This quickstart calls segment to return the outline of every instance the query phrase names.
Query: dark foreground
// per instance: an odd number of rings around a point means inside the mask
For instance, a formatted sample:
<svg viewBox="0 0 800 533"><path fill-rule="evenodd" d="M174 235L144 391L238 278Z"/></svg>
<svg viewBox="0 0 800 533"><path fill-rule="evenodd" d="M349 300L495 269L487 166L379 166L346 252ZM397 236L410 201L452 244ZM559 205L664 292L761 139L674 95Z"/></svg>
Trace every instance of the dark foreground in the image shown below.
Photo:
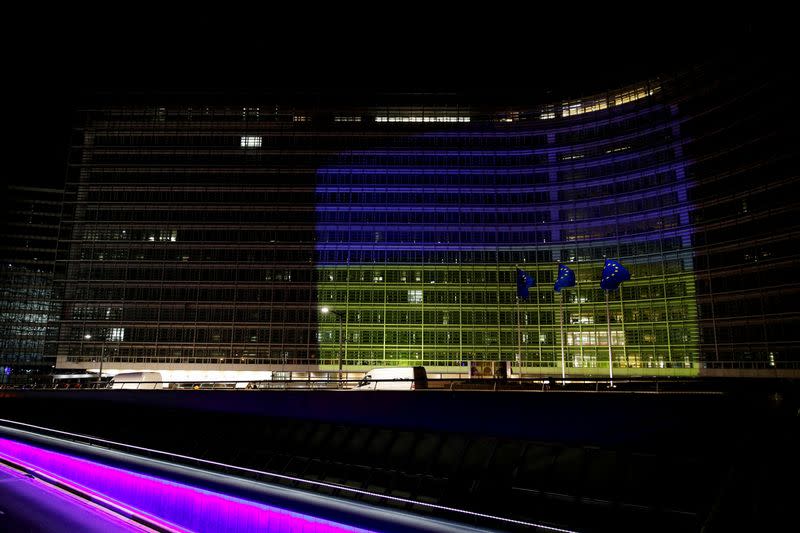
<svg viewBox="0 0 800 533"><path fill-rule="evenodd" d="M372 494L354 494L328 487L314 487L268 475L252 474L259 479L380 505L453 518L452 513L387 499L391 496L587 531L696 531L769 530L792 519L791 507L798 473L798 394L793 382L774 387L707 393L440 391L391 392L318 391L1 391L0 398L2 417L297 477L363 489ZM480 518L458 518L487 528Z"/></svg>

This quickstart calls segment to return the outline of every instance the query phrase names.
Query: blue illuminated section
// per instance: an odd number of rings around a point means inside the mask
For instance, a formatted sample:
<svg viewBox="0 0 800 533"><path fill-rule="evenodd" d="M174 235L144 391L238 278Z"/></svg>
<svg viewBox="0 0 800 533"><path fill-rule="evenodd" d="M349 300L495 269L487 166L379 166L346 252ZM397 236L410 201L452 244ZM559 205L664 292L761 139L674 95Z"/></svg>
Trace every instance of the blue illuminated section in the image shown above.
<svg viewBox="0 0 800 533"><path fill-rule="evenodd" d="M151 523L167 532L227 532L236 533L253 531L323 533L346 532L363 533L367 530L209 491L190 486L97 463L6 439L0 437L0 457L30 469L63 485L73 488L128 514L144 518L146 523Z"/></svg>
<svg viewBox="0 0 800 533"><path fill-rule="evenodd" d="M647 168L649 175L673 175L671 203L645 211L577 220L561 219L552 201L560 192L571 188L569 184L559 182L524 186L492 185L499 175L533 176L537 169L510 169L506 168L468 169L383 167L379 168L323 168L318 171L317 202L317 250L347 250L366 247L377 251L401 248L451 250L496 249L500 248L527 249L532 247L554 249L574 241L594 241L592 245L603 245L603 239L609 239L614 245L621 236L629 243L678 238L688 246L691 229L688 225L687 184L683 177L685 164L681 162ZM538 208L550 218L535 224L491 220L498 213L530 213ZM401 229L420 233L418 237L410 236L406 239L390 238L380 234L372 243L367 234ZM645 189L636 195L638 199L657 199L664 196L664 187ZM380 220L376 213L412 213L398 224ZM470 176L468 183L444 187L436 182L447 182L446 176ZM448 212L458 216L440 222L424 222L426 212L441 215ZM582 236L580 230L614 225L613 234L596 235L591 232ZM592 179L591 186L601 187L619 183L620 177ZM508 241L497 240L490 234L512 231L524 237ZM482 242L464 242L463 234L475 229L483 234ZM336 265L344 262L320 253L317 265ZM592 207L619 203L616 196L592 200ZM410 176L411 184L399 186L390 184L392 176ZM660 218L646 230L636 231L637 224L650 221ZM440 238L427 238L438 233L447 233L447 241L460 243L452 246ZM594 166L619 158L594 160ZM487 204L501 193L503 202ZM561 230L573 230L573 235L560 235ZM329 236L330 231L337 232L338 238ZM395 236L401 232L393 231L388 236ZM338 203L330 200L342 196ZM435 158L440 152L429 152ZM463 215L485 214L473 217ZM363 175L365 180L355 179Z"/></svg>

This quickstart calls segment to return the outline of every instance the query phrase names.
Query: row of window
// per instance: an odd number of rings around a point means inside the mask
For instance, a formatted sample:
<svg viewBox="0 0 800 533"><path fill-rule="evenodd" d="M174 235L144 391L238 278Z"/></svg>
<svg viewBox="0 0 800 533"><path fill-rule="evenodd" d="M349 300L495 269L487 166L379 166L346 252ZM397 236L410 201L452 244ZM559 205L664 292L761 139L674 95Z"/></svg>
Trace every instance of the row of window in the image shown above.
<svg viewBox="0 0 800 533"><path fill-rule="evenodd" d="M302 348L287 347L279 350L267 349L245 355L237 349L214 348L210 349L163 348L149 348L123 349L109 358L115 363L122 364L130 363L163 365L169 364L230 365L270 365L319 364L336 365L339 357L334 353L310 354ZM424 365L431 367L442 366L460 366L468 361L503 360L513 360L513 354L506 352L465 351L453 353L449 350L436 351L432 350L419 351L400 348L394 348L387 350L350 349L342 361L346 366L359 366L365 369L391 364ZM696 368L697 352L693 350L674 348L671 353L662 350L642 351L627 349L621 350L614 348L613 366L619 368L645 368L649 369ZM577 351L571 349L565 362L566 368L608 368L608 359L605 350L587 348ZM535 353L525 354L521 363L525 369L536 368L559 369L561 365L560 354L549 350L541 350ZM66 362L82 364L87 367L89 363L97 364L98 356L73 347L65 358Z"/></svg>
<svg viewBox="0 0 800 533"><path fill-rule="evenodd" d="M381 243L394 244L414 243L493 244L497 243L522 244L530 245L536 243L544 243L552 241L552 233L548 231L514 231L509 228L491 228L468 231L468 227L460 231L358 231L354 229L338 231L328 230L317 231L316 242L321 243L373 243L377 245Z"/></svg>
<svg viewBox="0 0 800 533"><path fill-rule="evenodd" d="M550 221L551 211L536 211L531 209L521 210L507 210L493 211L464 208L449 209L430 207L406 211L401 211L396 208L389 210L384 207L377 207L373 209L335 209L327 210L329 206L321 206L317 212L317 223L318 229L324 229L327 225L335 223L352 225L365 224L418 224L427 225L444 224L475 225L498 224L538 224Z"/></svg>
<svg viewBox="0 0 800 533"><path fill-rule="evenodd" d="M672 272L691 267L693 261L690 255L686 255L683 236L666 241L646 241L604 246L586 246L576 249L512 250L362 250L345 248L321 250L312 253L287 246L278 249L273 245L245 251L230 250L228 254L216 253L211 249L181 249L168 254L161 250L117 250L104 248L81 251L82 262L74 262L70 268L76 277L89 278L91 268L101 272L117 267L116 262L123 261L128 264L141 260L142 264L157 262L160 269L175 269L178 263L187 263L177 269L178 273L225 268L240 268L248 272L254 272L252 264L272 263L278 268L304 269L319 265L419 264L436 265L502 265L512 263L552 263L557 256L563 261L597 261L609 256L624 260L633 257L635 261L664 262ZM262 279L260 274L245 273L249 281L291 281L275 278L266 270ZM126 276L121 268L114 274L109 274L106 279L124 280ZM175 274L185 281L197 280L197 275Z"/></svg>
<svg viewBox="0 0 800 533"><path fill-rule="evenodd" d="M87 148L98 147L109 151L119 147L120 152L128 146L135 148L200 147L241 147L241 137L261 138L261 148L273 150L295 150L341 152L350 152L356 147L360 150L380 150L405 148L414 150L445 149L500 151L512 149L529 150L535 147L543 147L543 152L558 147L548 141L547 132L509 129L501 132L490 133L474 129L453 131L427 131L422 135L411 135L381 128L360 127L330 128L311 130L306 129L260 130L244 136L241 125L211 124L196 124L189 128L171 128L164 126L153 128L143 128L140 124L129 123L112 130L102 126L96 126L93 141ZM622 128L619 134L635 133Z"/></svg>
<svg viewBox="0 0 800 533"><path fill-rule="evenodd" d="M98 118L115 121L130 121L138 119L161 121L204 120L274 121L279 117L292 122L309 122L314 114L308 111L298 111L292 106L275 105L232 107L186 106L175 107L153 106L136 108L124 107L95 112ZM599 96L545 105L534 110L528 109L505 113L501 115L512 121L528 119L549 119L557 115L566 117L590 113L644 99L662 90L657 83L646 83L625 88ZM367 116L372 116L375 122L466 123L470 122L471 114L469 106L462 109L427 105L421 106L377 107L370 110ZM364 114L333 113L334 122L360 122Z"/></svg>
<svg viewBox="0 0 800 533"><path fill-rule="evenodd" d="M440 169L496 168L513 170L517 167L549 167L554 169L591 164L598 165L622 159L626 160L648 156L635 152L634 141L624 144L614 143L600 147L587 148L580 151L542 150L520 150L515 152L501 149L496 150L422 151L411 154L405 151L377 150L355 153L351 150L343 150L338 155L335 151L322 149L310 150L261 149L243 153L238 149L219 147L202 149L186 147L138 147L134 149L94 148L86 156L96 163L135 162L145 158L152 161L167 162L189 161L200 162L220 162L262 160L278 165L289 162L321 164L326 172L354 167L354 169L413 167L429 171ZM641 143L651 142L640 147L650 150L669 145L670 137L660 133L658 140L642 139ZM261 148L261 137L241 137L242 148Z"/></svg>
<svg viewBox="0 0 800 533"><path fill-rule="evenodd" d="M376 190L372 192L366 192L345 190L331 191L320 190L317 194L317 205L324 207L328 205L396 205L400 204L419 205L438 205L442 206L453 205L475 205L506 206L519 205L530 206L536 204L549 204L550 193L524 190L518 191L499 190L491 187L476 188L463 190L463 188L445 192L444 189L407 191L397 190L392 192Z"/></svg>
<svg viewBox="0 0 800 533"><path fill-rule="evenodd" d="M227 307L186 308L185 306L169 307L137 307L135 302L131 302L123 309L117 309L113 316L108 316L104 307L75 306L70 321L63 322L73 331L73 338L81 338L87 330L96 339L123 340L125 327L118 325L125 323L127 327L192 328L225 324L238 331L259 326L254 331L293 328L303 324L312 329L322 318L316 307L301 309L261 307L257 308ZM366 327L376 331L401 325L425 327L444 332L465 329L483 329L512 326L519 322L520 327L560 324L559 310L552 305L537 306L534 312L526 305L518 311L507 306L501 308L471 307L443 307L419 309L400 309L395 306L372 308L357 302L348 307L338 304L347 315L343 324L348 334ZM681 301L626 301L622 308L616 303L612 308L611 323L639 327L651 325L663 328L668 321L673 323L696 319L696 313L688 311ZM567 305L564 311L563 322L566 329L590 328L595 324L606 325L605 309L589 305L578 307ZM338 324L323 322L318 326L335 335ZM37 333L46 323L42 322L27 327Z"/></svg>
<svg viewBox="0 0 800 533"><path fill-rule="evenodd" d="M692 262L691 256L687 254L684 236L660 240L651 240L594 246L583 244L578 248L545 247L539 250L520 249L512 250L443 250L437 249L420 250L377 250L372 247L365 249L334 248L312 251L310 246L267 244L245 250L219 249L217 243L210 243L207 248L183 248L168 251L161 248L144 249L139 247L131 249L93 248L81 250L81 260L90 262L97 261L93 267L101 271L105 268L102 262L126 261L157 262L163 266L178 262L210 268L217 268L230 262L230 267L244 266L250 263L284 265L289 265L293 268L310 268L316 265L422 264L433 265L488 265L524 263L551 263L557 257L564 261L586 261L601 260L605 257L614 257L624 261L631 258L637 261L665 261L671 264L681 261L690 266ZM74 268L80 268L81 263L76 262Z"/></svg>
<svg viewBox="0 0 800 533"><path fill-rule="evenodd" d="M622 235L635 235L688 225L688 217L680 211L660 209L655 211L635 213L636 219L626 219L620 214L610 220L591 219L580 223L565 221L559 223L547 221L549 214L533 213L539 219L532 223L539 227L535 230L528 224L489 222L489 218L523 219L522 214L510 213L493 217L479 213L472 217L466 214L448 213L432 214L423 218L431 219L460 218L461 222L442 223L436 231L436 222L425 226L415 213L397 212L389 215L377 214L357 218L374 218L371 222L367 220L337 223L318 223L315 232L309 223L296 228L286 228L289 224L272 223L276 228L255 228L245 225L237 228L167 229L120 229L91 226L83 230L82 238L86 241L113 241L122 240L146 242L227 242L235 235L238 242L283 243L287 244L320 243L377 243L448 243L481 244L508 243L521 245L552 242L560 229L561 241L570 241L578 239L597 239ZM213 218L221 219L230 217L222 215L217 217L207 217L206 223L211 224ZM388 226L399 231L386 231ZM367 226L371 229L365 232L363 226ZM547 223L550 227L540 227Z"/></svg>
<svg viewBox="0 0 800 533"><path fill-rule="evenodd" d="M226 302L242 304L252 302L305 306L313 305L311 296L315 291L311 289L290 289L278 288L268 289L246 288L210 288L193 286L181 287L104 287L99 285L78 286L73 289L72 301L123 298L128 301L143 302L157 301L178 302L222 303ZM444 291L424 291L423 302L432 305L487 305L502 304L511 305L516 303L516 294L510 288L502 291L494 290L488 292ZM410 303L420 303L416 295L403 290L387 290L383 291L352 291L351 301L366 305ZM680 297L688 293L682 289L676 288L665 289L659 286L653 286L648 289L628 289L642 300ZM604 293L599 289L582 289L579 294L585 303L604 301ZM536 303L545 304L554 302L553 293L550 289L535 293ZM345 291L327 291L326 295L335 296L324 300L327 302L344 302Z"/></svg>
<svg viewBox="0 0 800 533"><path fill-rule="evenodd" d="M344 340L348 343L350 349L364 348L371 344L387 348L405 345L428 346L432 347L444 345L472 347L479 346L497 346L512 347L518 344L525 348L537 346L560 346L561 333L557 327L545 327L539 326L534 329L528 328L522 333L510 328L504 330L471 328L437 330L433 329L417 330L413 329L349 330ZM309 329L274 329L270 330L209 328L179 329L137 327L124 330L119 328L118 333L105 341L105 349L119 349L123 342L128 343L231 344L253 343L268 344L309 344L315 339L322 345L337 346L339 336L333 331L316 331ZM697 329L672 325L669 329L653 327L639 329L628 326L625 330L612 329L612 344L618 347L689 345L697 343ZM608 337L605 328L592 329L584 327L580 330L565 328L563 336L565 346L608 346ZM86 337L73 329L71 340L77 343ZM84 341L84 349L94 351L98 345Z"/></svg>
<svg viewBox="0 0 800 533"><path fill-rule="evenodd" d="M287 173L299 170L314 171L320 175L335 175L344 176L363 174L379 176L385 173L394 174L433 174L472 175L488 177L497 174L509 173L535 176L551 170L559 182L567 182L623 176L635 172L645 171L677 160L672 146L664 150L610 157L610 161L584 161L576 156L560 165L545 166L545 161L532 160L525 166L520 162L503 161L493 162L485 158L461 158L458 163L439 161L434 165L426 166L416 158L354 158L347 156L312 156L301 153L287 153L273 154L262 152L253 152L244 157L237 152L224 152L212 153L198 152L178 153L174 150L166 152L92 153L90 160L95 164L135 165L143 163L167 166L173 164L201 166L217 164L249 167L254 165L267 166L273 173ZM540 178L539 183L545 182ZM536 183L536 179L529 181Z"/></svg>
<svg viewBox="0 0 800 533"><path fill-rule="evenodd" d="M72 272L73 279L124 280L133 283L139 281L155 281L244 282L255 282L259 285L290 285L311 286L315 284L320 288L337 284L349 283L351 288L358 288L360 284L454 284L453 290L467 290L470 284L507 286L515 283L514 267L504 265L490 267L464 266L460 268L430 266L407 269L402 267L382 268L346 267L342 268L300 269L254 267L246 264L232 265L190 265L183 268L167 268L162 264L134 266L90 262L74 265ZM686 272L686 264L682 261L656 258L657 262L628 264L635 274L634 285L638 279L652 283L649 278ZM552 283L556 268L553 262L526 265L527 272L541 284ZM577 281L590 283L598 278L602 263L592 264L572 264ZM28 303L37 294L28 290L19 294ZM40 298L49 298L51 293L49 289L41 293ZM658 278L659 283L666 280Z"/></svg>
<svg viewBox="0 0 800 533"><path fill-rule="evenodd" d="M564 247L564 243L542 246L535 250L527 249L504 250L466 249L389 250L372 247L346 249L339 247L313 251L313 242L306 245L295 243L252 243L245 247L222 247L216 242L207 239L202 247L199 242L183 243L166 247L132 243L121 247L108 243L84 244L79 256L82 261L171 262L190 263L195 268L216 268L218 263L230 263L230 267L252 268L248 263L284 265L294 263L296 269L309 268L315 265L374 263L393 265L424 263L430 265L458 265L462 269L468 269L473 264L551 263L555 260L588 262L610 257L639 262L675 262L676 255L689 244L684 236L648 240L610 243ZM687 251L683 254L690 259L692 254ZM102 264L95 267L103 270Z"/></svg>

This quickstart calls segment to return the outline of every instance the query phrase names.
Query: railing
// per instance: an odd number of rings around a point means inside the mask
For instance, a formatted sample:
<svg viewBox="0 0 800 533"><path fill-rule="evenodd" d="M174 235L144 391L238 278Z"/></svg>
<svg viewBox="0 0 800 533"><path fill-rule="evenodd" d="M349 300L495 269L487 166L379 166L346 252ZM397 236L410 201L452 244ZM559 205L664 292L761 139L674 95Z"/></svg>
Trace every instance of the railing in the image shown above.
<svg viewBox="0 0 800 533"><path fill-rule="evenodd" d="M758 388L773 389L781 380L770 378L677 377L666 376L662 377L616 377L612 380L606 377L568 377L563 380L559 377L507 378L430 378L423 383L409 379L370 380L376 387L357 389L363 391L403 390L412 391L469 391L568 392L689 392L700 393L719 392ZM64 380L45 385L0 385L0 390L20 389L31 390L122 390L187 391L218 390L248 392L275 390L330 390L353 391L364 381L360 379L320 379L316 378L250 381L145 381L125 382L103 381L71 382Z"/></svg>

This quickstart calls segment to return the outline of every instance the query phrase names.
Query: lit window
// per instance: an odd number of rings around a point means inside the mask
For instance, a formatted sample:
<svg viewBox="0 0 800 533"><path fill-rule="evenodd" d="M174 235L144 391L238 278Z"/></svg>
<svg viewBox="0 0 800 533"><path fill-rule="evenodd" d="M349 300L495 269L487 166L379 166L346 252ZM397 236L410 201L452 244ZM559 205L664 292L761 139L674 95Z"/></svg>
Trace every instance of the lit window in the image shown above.
<svg viewBox="0 0 800 533"><path fill-rule="evenodd" d="M656 86L649 89L641 87L630 90L614 95L613 105L620 105L638 100L652 95L660 89L660 87Z"/></svg>
<svg viewBox="0 0 800 533"><path fill-rule="evenodd" d="M161 230L158 234L158 241L169 241L173 242L177 241L177 230Z"/></svg>
<svg viewBox="0 0 800 533"><path fill-rule="evenodd" d="M620 147L615 148L611 149L605 151L606 154L618 152L623 151L630 149L630 146L622 146Z"/></svg>
<svg viewBox="0 0 800 533"><path fill-rule="evenodd" d="M605 99L601 100L597 100L583 103L583 112L592 112L602 110L608 107L607 101Z"/></svg>
<svg viewBox="0 0 800 533"><path fill-rule="evenodd" d="M503 122L516 122L520 120L520 116L518 111L513 111L507 113L502 116L501 115L500 121Z"/></svg>
<svg viewBox="0 0 800 533"><path fill-rule="evenodd" d="M423 290L408 290L408 303L423 303Z"/></svg>
<svg viewBox="0 0 800 533"><path fill-rule="evenodd" d="M109 340L114 341L123 341L124 339L125 328L111 328L110 333Z"/></svg>
<svg viewBox="0 0 800 533"><path fill-rule="evenodd" d="M467 123L471 121L471 117L455 116L429 116L414 115L410 116L375 116L375 122L399 122L403 123L418 122L432 122L436 123L449 122L454 122Z"/></svg>
<svg viewBox="0 0 800 533"><path fill-rule="evenodd" d="M651 90L641 87L634 89L625 91L609 97L608 99L602 98L594 100L574 101L569 101L561 103L561 115L565 117L604 110L611 106L632 102L651 95L660 88L654 86ZM554 118L554 114L550 114L549 109L542 112L540 119Z"/></svg>
<svg viewBox="0 0 800 533"><path fill-rule="evenodd" d="M344 115L342 116L334 116L334 122L361 122L362 118L361 116Z"/></svg>
<svg viewBox="0 0 800 533"><path fill-rule="evenodd" d="M261 147L262 143L262 138L255 136L241 136L241 147L248 148Z"/></svg>
<svg viewBox="0 0 800 533"><path fill-rule="evenodd" d="M566 117L568 116L572 116L584 113L585 111L582 107L581 102L577 101L578 102L564 102L562 105L562 116Z"/></svg>

